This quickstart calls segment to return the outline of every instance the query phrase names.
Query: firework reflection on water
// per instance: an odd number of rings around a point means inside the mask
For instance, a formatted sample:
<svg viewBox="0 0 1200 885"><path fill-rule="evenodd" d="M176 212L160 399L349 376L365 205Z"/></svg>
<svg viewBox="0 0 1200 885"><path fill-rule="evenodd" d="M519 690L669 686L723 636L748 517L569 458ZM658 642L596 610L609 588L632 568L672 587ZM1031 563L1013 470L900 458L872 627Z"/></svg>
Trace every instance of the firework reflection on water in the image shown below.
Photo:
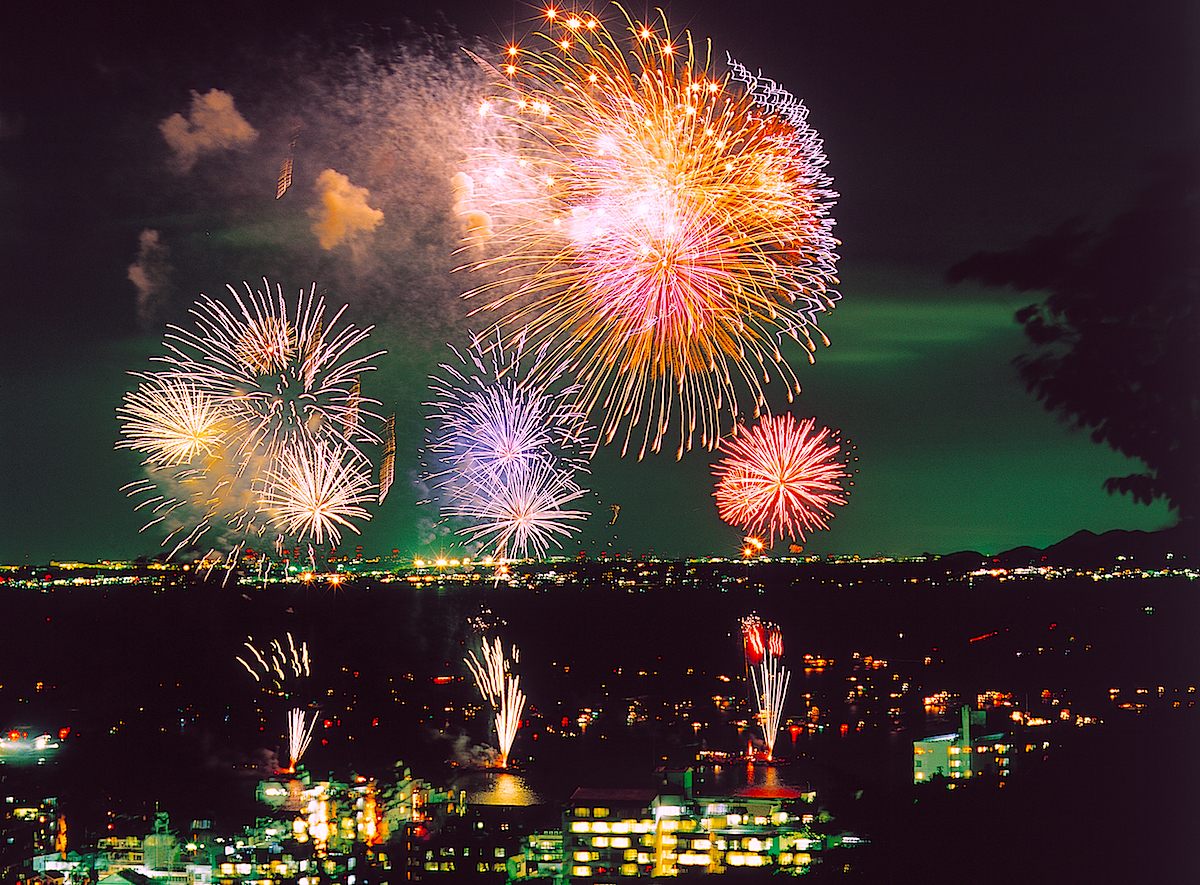
<svg viewBox="0 0 1200 885"><path fill-rule="evenodd" d="M524 776L507 771L489 770L476 770L462 772L456 779L454 787L466 791L468 805L523 806L543 804L543 799Z"/></svg>

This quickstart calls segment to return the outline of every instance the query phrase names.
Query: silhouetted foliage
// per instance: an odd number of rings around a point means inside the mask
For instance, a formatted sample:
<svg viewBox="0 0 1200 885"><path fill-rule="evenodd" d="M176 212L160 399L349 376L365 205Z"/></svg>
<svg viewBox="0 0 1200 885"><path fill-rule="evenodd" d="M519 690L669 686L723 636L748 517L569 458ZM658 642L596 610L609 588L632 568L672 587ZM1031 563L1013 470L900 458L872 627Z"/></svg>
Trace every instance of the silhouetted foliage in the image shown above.
<svg viewBox="0 0 1200 885"><path fill-rule="evenodd" d="M1137 502L1147 503L1162 497L1182 520L1194 520L1200 510L1200 275L1197 260L1200 236L1197 150L1158 163L1154 179L1133 207L1100 229L1087 229L1076 219L1007 252L979 252L951 268L946 276L951 283L971 279L986 285L1047 292L1045 299L1018 310L1015 317L1036 349L1014 359L1027 386L1047 409L1091 431L1092 439L1145 463L1146 471L1104 481L1108 492L1130 493Z"/></svg>

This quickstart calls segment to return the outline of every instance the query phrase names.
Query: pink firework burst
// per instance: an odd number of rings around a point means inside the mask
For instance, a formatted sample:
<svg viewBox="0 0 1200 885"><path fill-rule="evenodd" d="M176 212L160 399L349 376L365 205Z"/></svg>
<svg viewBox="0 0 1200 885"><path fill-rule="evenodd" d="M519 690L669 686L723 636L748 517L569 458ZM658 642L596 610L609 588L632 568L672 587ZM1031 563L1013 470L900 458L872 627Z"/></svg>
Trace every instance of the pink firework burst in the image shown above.
<svg viewBox="0 0 1200 885"><path fill-rule="evenodd" d="M778 417L766 416L754 427L720 443L719 448L725 456L715 465L714 474L718 479L714 494L721 519L757 535L766 534L769 545L777 537L789 536L804 539L807 531L827 528L827 520L834 515L831 506L845 504L847 494L841 481L849 479L840 439L827 428L815 429L815 419L806 419L797 423L789 413Z"/></svg>

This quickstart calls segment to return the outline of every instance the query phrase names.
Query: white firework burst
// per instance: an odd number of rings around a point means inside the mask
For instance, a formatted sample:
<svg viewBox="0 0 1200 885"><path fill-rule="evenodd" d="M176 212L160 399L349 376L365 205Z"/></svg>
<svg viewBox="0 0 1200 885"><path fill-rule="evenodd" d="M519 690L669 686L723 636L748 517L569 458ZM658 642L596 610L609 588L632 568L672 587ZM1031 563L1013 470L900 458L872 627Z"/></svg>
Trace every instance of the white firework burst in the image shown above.
<svg viewBox="0 0 1200 885"><path fill-rule="evenodd" d="M218 449L229 413L217 400L186 380L166 374L160 375L144 374L137 390L126 394L124 403L117 411L123 422L123 432L126 438L117 443L117 448L127 448L147 455L145 463L157 467L171 468L210 455Z"/></svg>
<svg viewBox="0 0 1200 885"><path fill-rule="evenodd" d="M348 520L370 518L361 504L370 485L370 463L360 447L381 442L365 421L379 418L368 408L379 403L361 395L361 375L375 368L370 362L382 352L357 357L350 352L365 341L371 330L339 325L345 306L326 323L324 298L313 287L300 293L292 312L281 290L264 280L264 290L256 291L246 284L244 295L228 286L233 303L203 296L192 310L196 328L169 327L162 372L136 375L143 380L118 411L123 437L116 446L145 453L147 478L126 485L125 490L151 518L146 527L160 523L171 526L166 540L178 539L172 554L217 528L245 535L261 535L269 525L316 538L340 537L338 526L353 527Z"/></svg>
<svg viewBox="0 0 1200 885"><path fill-rule="evenodd" d="M534 461L526 467L504 475L493 473L484 475L461 496L442 510L450 516L466 519L471 525L456 532L467 537L469 543L481 543L492 548L499 558L542 558L551 545L562 547L559 539L571 536L576 530L572 522L584 519L589 515L586 511L569 509L568 505L587 494L566 472L545 461Z"/></svg>
<svg viewBox="0 0 1200 885"><path fill-rule="evenodd" d="M369 519L370 515L362 505L371 500L374 487L370 479L369 467L359 455L321 440L313 444L302 444L285 448L279 454L275 466L268 471L264 490L259 497L259 511L269 514L270 523L286 533L312 537L320 545L327 534L335 545L340 539L340 526L359 532L352 519Z"/></svg>

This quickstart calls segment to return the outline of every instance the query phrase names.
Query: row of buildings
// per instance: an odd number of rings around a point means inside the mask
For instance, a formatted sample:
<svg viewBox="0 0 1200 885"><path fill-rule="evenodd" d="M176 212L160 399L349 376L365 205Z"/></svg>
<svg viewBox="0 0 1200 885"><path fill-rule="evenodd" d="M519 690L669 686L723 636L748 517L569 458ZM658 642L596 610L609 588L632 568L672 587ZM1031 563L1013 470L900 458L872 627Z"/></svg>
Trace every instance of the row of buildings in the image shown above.
<svg viewBox="0 0 1200 885"><path fill-rule="evenodd" d="M65 825L51 798L32 806L42 824L31 826L5 856L4 881L29 885L286 885L397 885L408 882L450 882L469 876L473 881L581 883L608 882L635 877L719 874L740 870L802 874L821 862L824 854L862 841L850 834L833 832L827 815L818 811L815 794L782 789L765 796L696 796L692 770L658 772L657 783L645 789L579 788L565 806L469 803L465 791L435 788L405 772L390 784L362 778L349 783L313 780L302 773L296 780L263 782L258 789L265 813L239 834L217 834L205 820L176 831L161 814L152 833L142 836L111 836L84 851L68 850Z"/></svg>

